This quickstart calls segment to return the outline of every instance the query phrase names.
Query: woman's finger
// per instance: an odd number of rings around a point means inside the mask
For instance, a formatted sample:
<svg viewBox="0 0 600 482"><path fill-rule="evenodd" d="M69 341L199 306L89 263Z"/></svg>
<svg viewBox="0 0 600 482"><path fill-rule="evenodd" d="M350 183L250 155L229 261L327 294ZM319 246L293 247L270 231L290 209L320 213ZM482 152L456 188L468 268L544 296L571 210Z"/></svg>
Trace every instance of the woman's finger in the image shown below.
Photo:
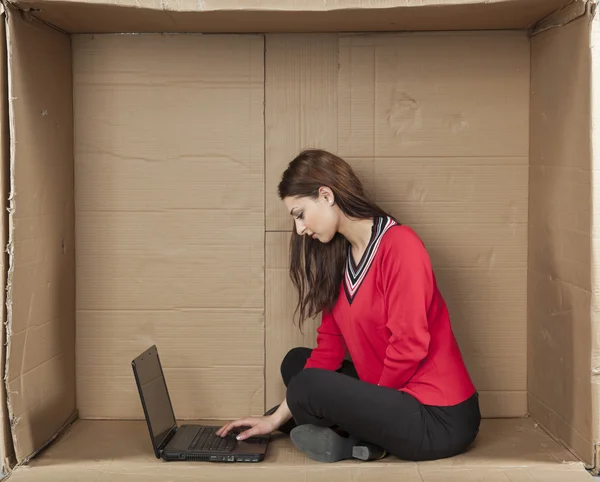
<svg viewBox="0 0 600 482"><path fill-rule="evenodd" d="M252 419L249 419L245 418L247 419L242 419L231 422L225 426L221 429L220 428L219 432L216 434L222 437L223 437L227 435L231 429L242 426L253 426L254 424Z"/></svg>
<svg viewBox="0 0 600 482"><path fill-rule="evenodd" d="M216 435L220 436L227 428L229 424L226 424L224 425L216 431Z"/></svg>
<svg viewBox="0 0 600 482"><path fill-rule="evenodd" d="M222 427L217 433L217 435L224 437L231 429L235 427L235 425L236 421L232 421Z"/></svg>
<svg viewBox="0 0 600 482"><path fill-rule="evenodd" d="M260 433L260 429L255 426L241 433L237 436L237 440L244 440L250 437L261 434Z"/></svg>

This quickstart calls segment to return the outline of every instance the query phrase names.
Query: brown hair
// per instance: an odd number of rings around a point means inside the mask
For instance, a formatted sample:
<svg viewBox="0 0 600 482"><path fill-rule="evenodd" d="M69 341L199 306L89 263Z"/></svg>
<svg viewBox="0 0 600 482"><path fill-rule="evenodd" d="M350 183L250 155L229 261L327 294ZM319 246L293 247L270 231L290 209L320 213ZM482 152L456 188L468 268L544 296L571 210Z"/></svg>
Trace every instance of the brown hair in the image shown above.
<svg viewBox="0 0 600 482"><path fill-rule="evenodd" d="M343 213L350 218L365 219L389 215L368 198L360 181L347 162L335 155L324 150L310 149L301 152L289 165L283 174L278 187L278 194L281 199L290 196L318 198L320 188L327 185L334 194L335 202ZM332 310L337 300L343 275L348 247L348 241L338 232L329 243L322 243L307 236L298 235L294 226L290 242L290 276L299 296L295 314L299 314L300 328L305 319L312 317L325 309Z"/></svg>

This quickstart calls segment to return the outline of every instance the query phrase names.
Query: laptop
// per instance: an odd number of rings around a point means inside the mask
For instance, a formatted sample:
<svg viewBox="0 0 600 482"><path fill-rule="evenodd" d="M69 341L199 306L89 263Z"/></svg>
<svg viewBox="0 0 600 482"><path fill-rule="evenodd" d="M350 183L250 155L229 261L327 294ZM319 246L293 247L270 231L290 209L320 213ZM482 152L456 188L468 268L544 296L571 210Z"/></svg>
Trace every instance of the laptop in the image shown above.
<svg viewBox="0 0 600 482"><path fill-rule="evenodd" d="M252 437L239 442L235 437L239 432L231 432L224 438L214 434L221 426L197 425L193 424L177 426L176 420L157 348L154 344L131 362L151 440L156 457L168 461L246 462L260 462L264 459L270 439L269 435Z"/></svg>

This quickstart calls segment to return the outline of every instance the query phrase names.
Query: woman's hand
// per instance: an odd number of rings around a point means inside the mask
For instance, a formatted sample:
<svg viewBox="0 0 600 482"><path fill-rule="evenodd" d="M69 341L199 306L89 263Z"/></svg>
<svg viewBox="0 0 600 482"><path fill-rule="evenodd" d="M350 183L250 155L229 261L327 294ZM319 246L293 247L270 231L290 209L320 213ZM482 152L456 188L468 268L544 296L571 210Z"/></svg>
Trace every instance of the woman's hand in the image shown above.
<svg viewBox="0 0 600 482"><path fill-rule="evenodd" d="M218 436L225 437L233 428L242 427L251 427L239 434L236 438L239 440L244 440L252 436L269 434L277 429L286 422L292 418L292 415L285 399L284 399L275 412L268 416L256 417L248 417L228 423L219 429L216 433Z"/></svg>
<svg viewBox="0 0 600 482"><path fill-rule="evenodd" d="M237 440L244 440L253 436L269 434L277 429L280 425L277 419L272 415L259 417L249 417L237 420L229 423L220 428L216 433L218 436L225 437L233 428L242 427L250 427L249 429L242 432L237 436Z"/></svg>

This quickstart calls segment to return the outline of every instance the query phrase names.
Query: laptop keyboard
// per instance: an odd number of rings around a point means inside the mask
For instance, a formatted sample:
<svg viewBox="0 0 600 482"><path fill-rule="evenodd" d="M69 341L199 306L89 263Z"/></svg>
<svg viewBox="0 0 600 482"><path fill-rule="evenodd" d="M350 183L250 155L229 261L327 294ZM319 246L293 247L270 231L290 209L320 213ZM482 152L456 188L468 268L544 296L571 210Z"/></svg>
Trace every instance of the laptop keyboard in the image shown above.
<svg viewBox="0 0 600 482"><path fill-rule="evenodd" d="M192 450L219 451L230 451L234 449L237 441L234 435L229 434L223 438L214 433L219 429L217 428L202 427L195 436L189 448Z"/></svg>

